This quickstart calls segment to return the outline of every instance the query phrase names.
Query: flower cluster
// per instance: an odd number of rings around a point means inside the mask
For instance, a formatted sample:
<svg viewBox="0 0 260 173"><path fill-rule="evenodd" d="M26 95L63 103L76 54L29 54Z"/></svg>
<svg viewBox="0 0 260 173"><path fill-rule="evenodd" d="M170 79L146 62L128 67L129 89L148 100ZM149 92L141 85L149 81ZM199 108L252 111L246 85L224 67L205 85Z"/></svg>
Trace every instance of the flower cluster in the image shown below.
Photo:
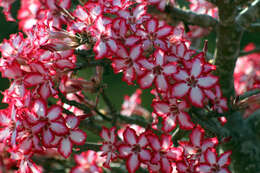
<svg viewBox="0 0 260 173"><path fill-rule="evenodd" d="M107 1L99 0L90 0L71 11L71 0L35 0L27 1L23 0L18 15L20 29L24 30L25 36L21 33L12 35L0 45L0 49L2 56L0 60L0 69L2 76L9 79L11 83L9 88L3 92L3 102L8 104L7 108L0 111L0 142L4 143L10 154L11 162L16 163L19 173L39 173L43 170L33 162L32 158L35 154L46 155L51 149L68 159L72 152L73 145L83 145L86 141L86 132L79 128L80 123L92 115L91 109L88 113L72 105L68 105L60 95L64 95L68 100L83 103L96 112L96 104L84 97L83 91L91 93L99 91L102 78L102 70L96 69L97 74L90 81L75 77L72 73L76 66L76 57L73 49L94 51L96 60L108 59L115 73L123 73L123 81L130 85L137 83L141 89L151 88L155 97L152 103L154 121L150 127L142 127L127 125L118 130L116 126L109 129L104 127L100 135L103 140L100 157L95 151L88 151L75 156L76 166L70 172L102 172L99 163L103 163L104 167L110 168L110 163L118 158L126 160L126 168L131 173L135 172L139 167L148 168L150 172L161 172L228 173L229 157L232 152L225 152L218 157L216 150L217 138L203 138L204 130L192 121L189 111L192 106L203 109L207 105L208 110L223 113L227 108L227 101L222 96L217 77L212 74L216 67L206 61L205 52L198 53L192 49L182 28L171 26L164 21L158 19L147 12L150 5L155 5L162 11L166 4L166 0L111 0ZM133 114L150 117L150 113L140 107L140 89L136 94L125 102L123 106L122 114L129 117ZM177 141L171 136L178 126L182 130L191 130L189 141ZM6 3L8 17L11 1L0 1Z"/></svg>
<svg viewBox="0 0 260 173"><path fill-rule="evenodd" d="M255 88L259 88L260 86L260 61L259 63L260 54L258 53L253 53L239 58L237 62L236 67L234 73L234 84L236 92L240 95L247 91L251 90ZM253 43L249 43L244 49L245 52L251 51L255 49L255 45Z"/></svg>
<svg viewBox="0 0 260 173"><path fill-rule="evenodd" d="M260 88L260 62L259 64L260 54L258 53L252 53L245 56L239 57L237 61L234 73L234 84L235 90L238 95L240 95L248 91L255 89ZM247 117L260 108L259 99L259 94L254 96L253 96L244 102L246 102L246 106L245 107L243 102L241 106L246 108L246 110L243 117ZM255 45L253 43L249 43L244 49L245 52L251 51L255 49Z"/></svg>
<svg viewBox="0 0 260 173"><path fill-rule="evenodd" d="M229 173L228 166L230 162L230 158L231 152L222 153L218 158L215 148L217 146L218 142L217 138L208 138L204 139L204 130L198 126L192 130L189 137L189 141L179 141L179 146L175 147L174 148L172 136L169 134L163 133L160 137L151 131L139 132L129 127L125 128L122 141L117 141L115 137L115 127L110 129L104 128L101 133L101 136L104 140L103 145L101 148L103 155L107 156L104 166L109 167L108 162L109 163L117 158L126 159L126 168L131 173L135 172L139 167L146 168L152 173L160 172L169 173L175 172L184 173L190 172L195 173Z"/></svg>

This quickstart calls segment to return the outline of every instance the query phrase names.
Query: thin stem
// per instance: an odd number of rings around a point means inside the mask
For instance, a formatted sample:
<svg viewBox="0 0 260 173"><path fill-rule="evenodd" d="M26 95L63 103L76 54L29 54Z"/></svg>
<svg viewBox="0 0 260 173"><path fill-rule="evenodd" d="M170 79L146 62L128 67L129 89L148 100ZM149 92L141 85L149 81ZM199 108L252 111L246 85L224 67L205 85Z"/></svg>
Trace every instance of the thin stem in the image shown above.
<svg viewBox="0 0 260 173"><path fill-rule="evenodd" d="M109 98L106 93L104 89L101 90L101 95L103 99L109 110L109 111L113 118L112 119L112 125L115 125L117 120L118 116L116 112L117 112L114 106Z"/></svg>

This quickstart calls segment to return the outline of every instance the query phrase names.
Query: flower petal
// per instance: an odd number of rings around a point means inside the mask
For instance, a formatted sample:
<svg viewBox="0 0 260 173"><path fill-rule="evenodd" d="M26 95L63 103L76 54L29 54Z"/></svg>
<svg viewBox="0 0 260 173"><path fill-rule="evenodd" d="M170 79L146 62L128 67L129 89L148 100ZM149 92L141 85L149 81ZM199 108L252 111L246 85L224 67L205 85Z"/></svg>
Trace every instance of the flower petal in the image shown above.
<svg viewBox="0 0 260 173"><path fill-rule="evenodd" d="M1 129L0 130L0 142L3 142L11 136L11 132L9 128L3 128Z"/></svg>
<svg viewBox="0 0 260 173"><path fill-rule="evenodd" d="M140 56L141 52L141 45L138 44L138 45L133 46L130 51L130 56L132 60L134 60L138 58Z"/></svg>
<svg viewBox="0 0 260 173"><path fill-rule="evenodd" d="M46 147L50 147L51 146L51 142L54 140L54 136L52 132L48 129L44 129L42 132L42 137L43 135L42 141L43 139L43 145Z"/></svg>
<svg viewBox="0 0 260 173"><path fill-rule="evenodd" d="M218 173L232 173L227 169L229 168L221 168Z"/></svg>
<svg viewBox="0 0 260 173"><path fill-rule="evenodd" d="M46 113L46 105L44 101L40 99L36 99L38 100L34 100L36 101L34 102L32 110L38 115L42 117L45 117Z"/></svg>
<svg viewBox="0 0 260 173"><path fill-rule="evenodd" d="M131 154L132 150L130 146L124 144L120 144L122 145L119 145L118 149L119 153L119 157L124 158L125 158L130 155L128 154Z"/></svg>
<svg viewBox="0 0 260 173"><path fill-rule="evenodd" d="M178 115L178 120L180 124L180 127L183 129L191 129L195 126L194 125L191 121L189 115L185 112L180 112Z"/></svg>
<svg viewBox="0 0 260 173"><path fill-rule="evenodd" d="M154 111L157 115L162 116L166 116L169 112L169 106L166 102L160 101L154 101L152 104Z"/></svg>
<svg viewBox="0 0 260 173"><path fill-rule="evenodd" d="M131 36L125 39L125 45L128 46L133 46L136 42L140 40L140 37L136 36Z"/></svg>
<svg viewBox="0 0 260 173"><path fill-rule="evenodd" d="M124 138L124 141L129 144L132 145L136 144L137 142L137 138L135 130L134 130L131 128L127 127L124 132L123 134Z"/></svg>
<svg viewBox="0 0 260 173"><path fill-rule="evenodd" d="M197 168L196 166L196 171L200 173L211 173L211 167L209 165L205 164L200 164Z"/></svg>
<svg viewBox="0 0 260 173"><path fill-rule="evenodd" d="M1 112L0 113L0 124L1 126L5 126L9 125L10 121L11 123L11 118L6 115L5 113Z"/></svg>
<svg viewBox="0 0 260 173"><path fill-rule="evenodd" d="M136 154L131 154L129 158L127 160L126 165L127 169L129 172L130 173L135 173L137 169L138 169L140 165L140 160L139 162L138 155Z"/></svg>
<svg viewBox="0 0 260 173"><path fill-rule="evenodd" d="M107 49L106 43L102 42L103 41L98 41L93 49L95 51L96 55L96 59L100 59L104 57L107 53L108 50Z"/></svg>
<svg viewBox="0 0 260 173"><path fill-rule="evenodd" d="M167 173L171 173L172 172L172 168L171 163L167 158L163 157L161 160L161 166L162 172Z"/></svg>
<svg viewBox="0 0 260 173"><path fill-rule="evenodd" d="M146 149L141 149L140 153L139 154L140 159L143 161L150 161L151 159L151 154L150 150Z"/></svg>
<svg viewBox="0 0 260 173"><path fill-rule="evenodd" d="M210 88L212 87L217 83L218 79L218 78L212 75L207 75L209 76L199 78L198 81L198 85L201 87L206 88Z"/></svg>
<svg viewBox="0 0 260 173"><path fill-rule="evenodd" d="M183 83L178 83L173 86L171 91L171 95L174 97L180 98L185 96L188 92L190 88L187 84L182 82Z"/></svg>
<svg viewBox="0 0 260 173"><path fill-rule="evenodd" d="M171 137L172 136L163 134L161 137L161 146L162 150L166 151L172 146L172 142Z"/></svg>
<svg viewBox="0 0 260 173"><path fill-rule="evenodd" d="M23 78L25 79L23 80L26 86L31 87L39 84L44 82L44 78L43 78L42 74L38 73L31 73L27 75Z"/></svg>
<svg viewBox="0 0 260 173"><path fill-rule="evenodd" d="M22 151L23 154L27 154L31 151L32 147L33 144L31 139L26 138L20 142L19 145L19 150Z"/></svg>
<svg viewBox="0 0 260 173"><path fill-rule="evenodd" d="M161 144L158 137L154 135L148 135L147 137L151 147L153 150L158 151L161 149Z"/></svg>
<svg viewBox="0 0 260 173"><path fill-rule="evenodd" d="M60 117L62 112L62 108L59 106L52 106L49 110L47 116L50 121L52 121L56 120Z"/></svg>
<svg viewBox="0 0 260 173"><path fill-rule="evenodd" d="M142 76L137 79L139 79L138 82L141 88L144 89L151 87L151 86L153 82L155 77L153 73L152 72L148 72L146 73Z"/></svg>
<svg viewBox="0 0 260 173"><path fill-rule="evenodd" d="M204 134L204 130L202 128L198 127L197 127L193 130L192 131L190 135L190 140L193 146L196 147L200 147L202 144L202 142Z"/></svg>
<svg viewBox="0 0 260 173"><path fill-rule="evenodd" d="M147 24L147 29L149 33L155 33L158 23L155 19L152 19L148 21Z"/></svg>
<svg viewBox="0 0 260 173"><path fill-rule="evenodd" d="M171 63L166 65L163 67L163 73L167 75L171 75L177 72L177 68L175 63Z"/></svg>
<svg viewBox="0 0 260 173"><path fill-rule="evenodd" d="M195 78L199 76L201 74L202 70L202 65L203 65L200 59L196 58L193 62L192 64L191 71L191 75L195 77Z"/></svg>
<svg viewBox="0 0 260 173"><path fill-rule="evenodd" d="M171 33L172 29L172 27L168 26L162 26L164 27L160 27L157 31L156 34L157 32L157 36L158 38L167 36Z"/></svg>
<svg viewBox="0 0 260 173"><path fill-rule="evenodd" d="M154 51L154 56L156 63L155 61L156 65L160 65L161 66L165 63L164 52L163 50L159 49L155 52Z"/></svg>
<svg viewBox="0 0 260 173"><path fill-rule="evenodd" d="M155 82L156 88L159 90L157 91L166 92L168 89L168 84L166 79L164 75L159 75L155 78Z"/></svg>
<svg viewBox="0 0 260 173"><path fill-rule="evenodd" d="M203 100L204 96L200 88L196 87L192 88L191 88L190 92L189 97L190 100L193 105L199 107L203 107Z"/></svg>
<svg viewBox="0 0 260 173"><path fill-rule="evenodd" d="M70 132L69 138L70 138L72 142L78 145L80 145L84 144L87 136L85 132L79 129L78 130L74 130Z"/></svg>
<svg viewBox="0 0 260 173"><path fill-rule="evenodd" d="M53 132L57 135L64 135L68 133L68 129L64 123L60 122L53 122L50 124L50 128L52 132Z"/></svg>
<svg viewBox="0 0 260 173"><path fill-rule="evenodd" d="M73 146L71 141L67 138L63 138L60 143L58 150L61 155L66 158L68 158L72 152L72 148Z"/></svg>
<svg viewBox="0 0 260 173"><path fill-rule="evenodd" d="M107 43L110 49L114 52L116 52L118 48L116 43L113 39L109 39L111 40L107 41Z"/></svg>
<svg viewBox="0 0 260 173"><path fill-rule="evenodd" d="M129 85L133 83L134 80L136 75L135 76L135 72L134 67L129 67L131 68L127 68L124 73L123 76L122 80L128 83Z"/></svg>
<svg viewBox="0 0 260 173"><path fill-rule="evenodd" d="M80 122L79 118L73 115L69 115L67 116L65 122L66 120L66 125L69 129L73 129L77 128Z"/></svg>
<svg viewBox="0 0 260 173"><path fill-rule="evenodd" d="M176 121L177 117L175 115L171 114L170 115L165 117L163 120L163 125L162 130L166 132L171 132L176 126Z"/></svg>
<svg viewBox="0 0 260 173"><path fill-rule="evenodd" d="M216 164L217 160L216 156L216 152L215 149L211 148L210 148L206 150L205 155L206 156L204 156L206 161L211 165Z"/></svg>
<svg viewBox="0 0 260 173"><path fill-rule="evenodd" d="M182 81L186 80L189 76L187 72L183 70L180 70L179 72L173 75L174 79L178 81Z"/></svg>
<svg viewBox="0 0 260 173"><path fill-rule="evenodd" d="M106 141L110 141L110 139L109 130L105 127L103 127L101 132L100 134L101 138L104 138L102 139Z"/></svg>
<svg viewBox="0 0 260 173"><path fill-rule="evenodd" d="M221 155L218 159L218 163L220 167L222 167L226 165L229 165L230 161L230 159L231 151L227 151L229 152L226 152L222 154Z"/></svg>

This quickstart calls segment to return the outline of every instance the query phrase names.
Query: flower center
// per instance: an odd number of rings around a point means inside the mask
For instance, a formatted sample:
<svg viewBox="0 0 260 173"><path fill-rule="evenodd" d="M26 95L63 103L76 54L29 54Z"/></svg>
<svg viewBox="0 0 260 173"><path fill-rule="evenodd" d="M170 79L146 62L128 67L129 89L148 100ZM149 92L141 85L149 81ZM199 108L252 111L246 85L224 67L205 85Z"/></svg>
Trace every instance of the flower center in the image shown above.
<svg viewBox="0 0 260 173"><path fill-rule="evenodd" d="M104 42L108 41L109 39L109 37L105 34L101 34L101 35L100 39Z"/></svg>
<svg viewBox="0 0 260 173"><path fill-rule="evenodd" d="M193 76L192 76L186 80L188 86L192 87L192 88L197 86L198 80Z"/></svg>
<svg viewBox="0 0 260 173"><path fill-rule="evenodd" d="M179 113L179 109L178 109L177 105L170 105L170 112L172 112L174 114L178 114Z"/></svg>
<svg viewBox="0 0 260 173"><path fill-rule="evenodd" d="M140 145L137 144L132 147L132 151L135 153L139 153L141 150L141 149Z"/></svg>
<svg viewBox="0 0 260 173"><path fill-rule="evenodd" d="M211 169L212 173L216 173L220 171L220 168L218 164L213 164Z"/></svg>
<svg viewBox="0 0 260 173"><path fill-rule="evenodd" d="M158 65L159 66L154 67L153 69L153 73L157 75L160 75L163 69L162 68L162 67Z"/></svg>
<svg viewBox="0 0 260 173"><path fill-rule="evenodd" d="M149 33L148 35L148 39L151 41L155 41L157 36L157 34L155 33Z"/></svg>
<svg viewBox="0 0 260 173"><path fill-rule="evenodd" d="M131 58L128 57L128 59L127 57L124 63L127 67L132 67L133 66L133 62Z"/></svg>

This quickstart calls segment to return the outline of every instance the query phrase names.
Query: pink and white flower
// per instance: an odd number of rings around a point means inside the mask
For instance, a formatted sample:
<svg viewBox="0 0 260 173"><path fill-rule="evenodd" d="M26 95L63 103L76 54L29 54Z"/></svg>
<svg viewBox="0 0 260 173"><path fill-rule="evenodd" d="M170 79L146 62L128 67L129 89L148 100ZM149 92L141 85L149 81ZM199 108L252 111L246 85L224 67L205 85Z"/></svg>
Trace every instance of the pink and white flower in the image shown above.
<svg viewBox="0 0 260 173"><path fill-rule="evenodd" d="M230 164L230 159L231 151L226 152L222 154L217 158L217 154L215 150L215 149L210 148L212 149L208 149L204 154L204 155L206 162L204 163L199 164L196 168L196 171L199 173L213 173L211 172L218 173L231 173L227 166Z"/></svg>
<svg viewBox="0 0 260 173"><path fill-rule="evenodd" d="M134 130L131 128L127 127L124 132L123 134L124 138L124 143L119 145L118 148L119 153L119 157L127 159L126 161L126 165L127 169L130 173L134 173L140 166L140 164L151 160L151 155L150 150L149 150L145 147L148 145L148 141L145 133L140 134L142 135L137 136L135 130Z"/></svg>
<svg viewBox="0 0 260 173"><path fill-rule="evenodd" d="M165 59L165 54L163 50L162 49L158 49L153 55L151 61L147 61L149 60L143 58L138 61L141 65L145 72L143 75L138 78L138 82L141 88L144 89L151 87L153 83L155 83L156 89L161 92L165 92L169 89L169 85L167 77L172 75L177 72L177 68L175 63L167 63Z"/></svg>
<svg viewBox="0 0 260 173"><path fill-rule="evenodd" d="M162 129L166 132L170 132L171 131L176 127L178 121L181 129L191 129L195 126L194 125L190 119L190 118L187 112L186 113L188 106L185 100L181 101L174 98L171 98L167 100L169 101L161 101L157 100L153 101L152 105L156 114L162 117L163 117L163 125Z"/></svg>
<svg viewBox="0 0 260 173"><path fill-rule="evenodd" d="M172 96L180 99L186 96L188 96L189 101L195 106L199 107L203 107L203 102L205 98L204 90L207 89L213 88L216 84L218 80L218 78L217 77L210 74L204 74L203 71L204 65L201 60L201 59L197 58L192 60L191 67L189 70L183 70L181 69L178 73L173 75L174 79L177 81L173 86L171 90Z"/></svg>
<svg viewBox="0 0 260 173"><path fill-rule="evenodd" d="M70 173L101 173L103 172L101 168L101 167L98 166L97 158L98 156L96 152L91 150L87 150L89 151L83 152L79 155L74 155L74 159L75 159L77 165L71 169Z"/></svg>
<svg viewBox="0 0 260 173"><path fill-rule="evenodd" d="M101 147L102 155L100 156L106 156L106 160L103 165L108 168L110 167L110 162L111 160L115 160L117 158L117 154L116 153L117 148L116 131L115 133L116 128L114 127L110 128L112 129L108 129L104 127L103 128L100 134L101 138L105 141L103 141L103 145Z"/></svg>
<svg viewBox="0 0 260 173"><path fill-rule="evenodd" d="M151 163L154 164L160 163L161 168L160 171L164 173L172 173L172 169L173 170L171 162L173 161L177 161L182 159L182 149L180 148L173 147L172 141L170 135L163 134L160 138L160 140L156 135L152 134L148 134L147 136L148 140L153 152Z"/></svg>

